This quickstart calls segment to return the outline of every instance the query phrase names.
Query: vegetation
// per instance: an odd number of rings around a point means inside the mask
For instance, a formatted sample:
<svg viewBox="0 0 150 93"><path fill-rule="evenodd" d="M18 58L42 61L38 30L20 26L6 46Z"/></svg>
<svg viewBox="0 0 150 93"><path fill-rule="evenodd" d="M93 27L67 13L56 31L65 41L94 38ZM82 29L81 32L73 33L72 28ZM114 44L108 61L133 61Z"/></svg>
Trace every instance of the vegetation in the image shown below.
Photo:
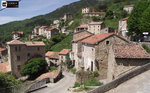
<svg viewBox="0 0 150 93"><path fill-rule="evenodd" d="M51 71L57 70L57 67L53 66L51 66L50 68L50 72Z"/></svg>
<svg viewBox="0 0 150 93"><path fill-rule="evenodd" d="M29 75L31 80L32 79L33 79L37 77L43 73L46 72L47 64L45 60L46 59L40 58L34 58L30 60L29 60L28 64L27 64L22 68L21 73L23 75Z"/></svg>
<svg viewBox="0 0 150 93"><path fill-rule="evenodd" d="M93 73L94 77L98 77L99 75L98 71L94 71Z"/></svg>
<svg viewBox="0 0 150 93"><path fill-rule="evenodd" d="M75 68L71 68L70 71L74 74L76 74L76 69Z"/></svg>
<svg viewBox="0 0 150 93"><path fill-rule="evenodd" d="M142 43L142 47L149 53L150 53L150 49L147 45L143 44Z"/></svg>
<svg viewBox="0 0 150 93"><path fill-rule="evenodd" d="M148 11L150 14L149 9L146 9L149 7L150 3L148 0L141 0L134 8L132 13L131 14L131 15L128 20L128 27L129 33L127 34L131 35L136 34L137 35L141 35L143 31L147 31L149 29L145 28L150 26L150 24L147 22L149 22L148 18L149 20L148 14L149 16ZM144 21L144 23L140 24L140 23Z"/></svg>
<svg viewBox="0 0 150 93"><path fill-rule="evenodd" d="M72 47L72 43L71 43L73 39L73 38L72 34L67 35L61 42L60 42L54 45L49 49L56 52L59 52L63 49L71 49Z"/></svg>
<svg viewBox="0 0 150 93"><path fill-rule="evenodd" d="M16 80L15 77L14 77L11 75L3 73L0 73L0 88L6 88L11 86L15 86L16 85L21 84L21 81Z"/></svg>
<svg viewBox="0 0 150 93"><path fill-rule="evenodd" d="M80 83L76 82L75 83L73 88L80 87Z"/></svg>

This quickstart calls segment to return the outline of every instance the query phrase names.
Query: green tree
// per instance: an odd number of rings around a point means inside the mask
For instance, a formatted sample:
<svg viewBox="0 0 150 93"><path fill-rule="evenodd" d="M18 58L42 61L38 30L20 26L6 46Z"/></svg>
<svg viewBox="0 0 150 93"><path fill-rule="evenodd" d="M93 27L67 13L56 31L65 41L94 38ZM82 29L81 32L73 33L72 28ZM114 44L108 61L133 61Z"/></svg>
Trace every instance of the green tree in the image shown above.
<svg viewBox="0 0 150 93"><path fill-rule="evenodd" d="M4 73L0 73L0 88L4 88L16 85L20 84L21 82L17 80L11 75L9 75Z"/></svg>
<svg viewBox="0 0 150 93"><path fill-rule="evenodd" d="M140 19L144 11L148 8L149 4L149 1L145 0L141 0L134 8L132 12L130 17L129 18L127 22L128 23L128 27L129 33L127 34L131 35L135 33L137 35L138 35L142 34L142 30L141 32L139 28L140 23Z"/></svg>
<svg viewBox="0 0 150 93"><path fill-rule="evenodd" d="M142 32L150 32L150 5L144 12L142 15L141 19L140 17L140 21L139 30Z"/></svg>
<svg viewBox="0 0 150 93"><path fill-rule="evenodd" d="M33 79L45 72L46 72L47 68L47 64L44 58L34 58L30 60L29 60L28 64L27 64L22 68L21 73L23 75L29 75L31 79Z"/></svg>

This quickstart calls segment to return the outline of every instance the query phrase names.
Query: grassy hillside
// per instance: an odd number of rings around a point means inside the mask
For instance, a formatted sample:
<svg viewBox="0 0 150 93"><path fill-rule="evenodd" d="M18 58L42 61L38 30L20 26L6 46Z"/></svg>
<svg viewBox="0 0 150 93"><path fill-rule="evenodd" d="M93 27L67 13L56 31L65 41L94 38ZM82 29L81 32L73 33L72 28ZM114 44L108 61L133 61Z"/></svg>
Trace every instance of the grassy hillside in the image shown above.
<svg viewBox="0 0 150 93"><path fill-rule="evenodd" d="M58 52L62 50L63 49L71 49L72 47L72 42L73 36L72 35L68 35L67 37L60 42L50 48L52 49L50 50Z"/></svg>
<svg viewBox="0 0 150 93"><path fill-rule="evenodd" d="M62 6L64 7L59 8L52 12L45 15L42 15L34 17L33 18L20 21L16 21L12 22L2 25L0 25L0 43L2 42L6 42L12 38L11 33L13 31L22 31L26 33L24 34L28 34L31 33L31 32L34 27L34 26L41 25L47 25L51 24L53 19L56 19L61 17L66 13L72 13L74 16L77 12L77 11L84 7L89 6L93 6L99 1L95 0L80 0L80 1L72 3L68 5Z"/></svg>

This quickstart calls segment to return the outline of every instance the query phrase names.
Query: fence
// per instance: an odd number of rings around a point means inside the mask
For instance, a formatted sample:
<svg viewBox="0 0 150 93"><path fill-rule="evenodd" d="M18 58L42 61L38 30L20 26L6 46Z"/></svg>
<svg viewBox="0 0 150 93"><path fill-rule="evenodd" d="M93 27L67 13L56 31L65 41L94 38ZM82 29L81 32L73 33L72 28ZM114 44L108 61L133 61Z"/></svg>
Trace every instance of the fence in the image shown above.
<svg viewBox="0 0 150 93"><path fill-rule="evenodd" d="M100 88L97 88L87 93L103 93L118 86L120 84L134 77L135 76L136 76L148 70L150 70L150 63L149 63L145 65L140 67L141 68L138 68L126 74L115 80L114 80L111 82L99 87Z"/></svg>

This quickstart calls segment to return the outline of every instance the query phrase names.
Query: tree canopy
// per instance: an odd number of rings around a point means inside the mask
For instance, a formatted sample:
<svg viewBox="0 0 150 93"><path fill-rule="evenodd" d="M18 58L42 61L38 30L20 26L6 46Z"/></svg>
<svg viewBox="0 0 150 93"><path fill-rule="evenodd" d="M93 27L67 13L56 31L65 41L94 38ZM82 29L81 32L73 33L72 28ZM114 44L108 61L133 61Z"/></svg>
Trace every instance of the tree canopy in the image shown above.
<svg viewBox="0 0 150 93"><path fill-rule="evenodd" d="M44 58L34 58L30 60L29 60L28 64L27 64L22 68L21 73L23 75L28 75L32 78L35 78L43 73L47 70L47 64Z"/></svg>

